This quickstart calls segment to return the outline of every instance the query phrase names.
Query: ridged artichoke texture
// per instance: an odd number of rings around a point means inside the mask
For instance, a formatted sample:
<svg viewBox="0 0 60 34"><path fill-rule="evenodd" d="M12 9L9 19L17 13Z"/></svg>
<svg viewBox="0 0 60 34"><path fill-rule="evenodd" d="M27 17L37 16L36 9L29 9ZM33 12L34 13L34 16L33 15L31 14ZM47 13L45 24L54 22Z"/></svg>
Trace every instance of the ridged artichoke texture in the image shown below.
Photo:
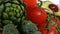
<svg viewBox="0 0 60 34"><path fill-rule="evenodd" d="M4 29L2 29L3 27L4 26L8 24L12 24L10 23L17 25L20 23L21 23L21 21L25 20L25 5L22 1L18 0L0 0L0 31Z"/></svg>
<svg viewBox="0 0 60 34"><path fill-rule="evenodd" d="M18 0L13 0L13 1L11 0L7 1L8 0L3 1L3 0L0 2L0 23L4 25L12 23L15 24L21 23L20 22L25 19L25 5L22 1Z"/></svg>

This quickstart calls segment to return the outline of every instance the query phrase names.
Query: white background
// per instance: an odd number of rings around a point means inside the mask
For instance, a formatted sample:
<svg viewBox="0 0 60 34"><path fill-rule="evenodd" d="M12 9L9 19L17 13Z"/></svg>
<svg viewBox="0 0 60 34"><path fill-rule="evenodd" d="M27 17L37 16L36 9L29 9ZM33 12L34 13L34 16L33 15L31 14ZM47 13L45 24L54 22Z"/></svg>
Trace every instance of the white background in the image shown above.
<svg viewBox="0 0 60 34"><path fill-rule="evenodd" d="M59 9L60 9L60 0L41 0L44 1L50 1L55 4L58 5Z"/></svg>
<svg viewBox="0 0 60 34"><path fill-rule="evenodd" d="M60 4L59 1L60 3L60 0L41 0L44 1L50 1L55 4L56 4Z"/></svg>

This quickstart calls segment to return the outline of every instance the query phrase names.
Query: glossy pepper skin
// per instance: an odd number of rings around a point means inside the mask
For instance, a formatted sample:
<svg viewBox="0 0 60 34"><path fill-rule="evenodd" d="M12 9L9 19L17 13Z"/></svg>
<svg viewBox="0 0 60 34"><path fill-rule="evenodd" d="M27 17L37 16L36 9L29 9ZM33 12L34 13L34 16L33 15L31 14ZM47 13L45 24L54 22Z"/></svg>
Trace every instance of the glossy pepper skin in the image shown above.
<svg viewBox="0 0 60 34"><path fill-rule="evenodd" d="M38 0L22 0L26 5L26 7L32 6L32 7L38 4L37 3Z"/></svg>
<svg viewBox="0 0 60 34"><path fill-rule="evenodd" d="M47 15L45 11L37 7L32 8L30 9L32 10L26 11L27 17L27 19L38 25L42 27L45 26ZM44 24L44 25L43 26L43 24Z"/></svg>

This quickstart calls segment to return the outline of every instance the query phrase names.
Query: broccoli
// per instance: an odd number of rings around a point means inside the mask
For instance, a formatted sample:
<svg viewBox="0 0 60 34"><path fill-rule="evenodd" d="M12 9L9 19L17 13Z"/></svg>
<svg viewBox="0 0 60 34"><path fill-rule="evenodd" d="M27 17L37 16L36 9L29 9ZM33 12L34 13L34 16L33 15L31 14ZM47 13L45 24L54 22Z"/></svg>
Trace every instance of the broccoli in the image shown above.
<svg viewBox="0 0 60 34"><path fill-rule="evenodd" d="M8 25L4 26L3 30L3 34L19 34L18 30L16 28L13 24L6 24Z"/></svg>
<svg viewBox="0 0 60 34"><path fill-rule="evenodd" d="M22 23L20 29L21 27L22 34L40 34L40 32L38 30L37 26L33 23L30 21L24 20Z"/></svg>

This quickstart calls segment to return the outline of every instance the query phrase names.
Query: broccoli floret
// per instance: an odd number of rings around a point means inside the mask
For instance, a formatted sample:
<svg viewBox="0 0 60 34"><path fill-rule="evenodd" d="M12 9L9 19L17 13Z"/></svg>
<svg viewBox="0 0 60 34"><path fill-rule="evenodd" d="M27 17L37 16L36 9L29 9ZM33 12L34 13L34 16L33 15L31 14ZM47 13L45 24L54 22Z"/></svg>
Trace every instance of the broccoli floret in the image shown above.
<svg viewBox="0 0 60 34"><path fill-rule="evenodd" d="M6 24L8 25L4 26L3 30L3 34L19 34L18 30L16 28L13 24Z"/></svg>
<svg viewBox="0 0 60 34"><path fill-rule="evenodd" d="M21 34L40 34L40 32L38 30L37 26L33 23L30 21L24 20L22 23L21 30L23 33Z"/></svg>

